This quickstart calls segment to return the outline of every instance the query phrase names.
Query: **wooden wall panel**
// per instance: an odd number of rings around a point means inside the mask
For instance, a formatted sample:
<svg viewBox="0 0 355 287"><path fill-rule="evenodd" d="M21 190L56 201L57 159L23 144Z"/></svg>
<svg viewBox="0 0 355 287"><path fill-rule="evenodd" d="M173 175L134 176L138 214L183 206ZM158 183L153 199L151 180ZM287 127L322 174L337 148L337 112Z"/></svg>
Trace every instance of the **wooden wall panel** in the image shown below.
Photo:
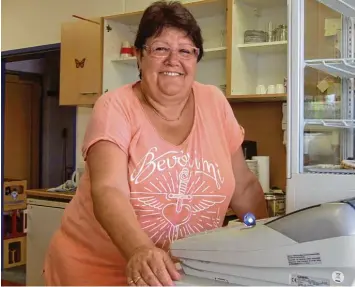
<svg viewBox="0 0 355 287"><path fill-rule="evenodd" d="M282 118L282 102L269 102L267 103L231 103L235 115L238 121L245 129L245 139L256 141L258 149L258 155L266 156L270 156L270 186L276 186L284 190L286 186L286 147L283 143Z"/></svg>
<svg viewBox="0 0 355 287"><path fill-rule="evenodd" d="M35 81L21 79L16 75L6 74L5 105L4 146L4 174L5 178L18 179L23 179L27 180L27 188L38 188L39 180L39 144L40 122L40 107L41 87L39 83Z"/></svg>

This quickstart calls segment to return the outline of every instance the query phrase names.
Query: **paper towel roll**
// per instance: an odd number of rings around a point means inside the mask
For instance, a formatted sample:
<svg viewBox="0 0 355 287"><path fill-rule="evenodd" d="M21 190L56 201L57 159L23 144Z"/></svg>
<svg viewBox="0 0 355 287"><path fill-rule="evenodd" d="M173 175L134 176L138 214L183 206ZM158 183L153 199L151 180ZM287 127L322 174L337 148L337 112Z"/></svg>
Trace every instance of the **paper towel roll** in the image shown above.
<svg viewBox="0 0 355 287"><path fill-rule="evenodd" d="M270 182L269 163L269 156L253 156L252 158L253 160L257 160L258 164L258 178L264 193L269 193L270 191Z"/></svg>

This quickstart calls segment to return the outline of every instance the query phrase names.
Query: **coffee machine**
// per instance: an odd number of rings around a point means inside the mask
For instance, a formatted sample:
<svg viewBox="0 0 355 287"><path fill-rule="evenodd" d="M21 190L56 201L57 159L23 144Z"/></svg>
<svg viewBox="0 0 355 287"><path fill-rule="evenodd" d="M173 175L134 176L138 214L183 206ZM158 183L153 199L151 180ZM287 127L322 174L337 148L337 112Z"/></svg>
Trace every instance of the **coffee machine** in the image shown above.
<svg viewBox="0 0 355 287"><path fill-rule="evenodd" d="M248 140L244 140L244 143L243 141L242 146L244 157L247 160L251 160L253 156L257 156L257 143L254 141Z"/></svg>

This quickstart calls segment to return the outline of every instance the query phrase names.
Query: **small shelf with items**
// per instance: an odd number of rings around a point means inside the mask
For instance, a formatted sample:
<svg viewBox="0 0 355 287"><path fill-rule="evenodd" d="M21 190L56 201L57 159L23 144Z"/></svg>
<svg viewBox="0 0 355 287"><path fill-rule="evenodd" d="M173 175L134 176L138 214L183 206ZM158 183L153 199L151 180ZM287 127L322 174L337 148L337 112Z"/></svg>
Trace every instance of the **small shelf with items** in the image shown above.
<svg viewBox="0 0 355 287"><path fill-rule="evenodd" d="M238 44L237 48L242 48L249 52L258 53L262 53L273 52L271 53L278 52L287 52L287 40L283 40L285 41L264 42L258 43L252 43Z"/></svg>
<svg viewBox="0 0 355 287"><path fill-rule="evenodd" d="M355 2L352 0L316 0L319 2L325 5L341 14L342 14L347 17L355 17Z"/></svg>
<svg viewBox="0 0 355 287"><path fill-rule="evenodd" d="M2 231L3 237L2 237L4 249L3 256L3 267L6 269L27 264L26 263L26 245L27 223L27 201L26 203L27 195L26 191L27 189L27 180L11 179L5 179L3 185L4 210L2 214L2 223L3 221Z"/></svg>

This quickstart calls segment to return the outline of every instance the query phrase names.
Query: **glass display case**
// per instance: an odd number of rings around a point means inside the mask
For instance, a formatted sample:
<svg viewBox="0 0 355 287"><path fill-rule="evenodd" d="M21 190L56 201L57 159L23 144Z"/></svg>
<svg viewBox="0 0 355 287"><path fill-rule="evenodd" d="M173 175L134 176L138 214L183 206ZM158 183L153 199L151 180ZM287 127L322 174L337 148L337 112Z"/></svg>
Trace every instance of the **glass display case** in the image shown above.
<svg viewBox="0 0 355 287"><path fill-rule="evenodd" d="M289 212L315 204L351 197L355 197L355 168L351 166L354 159L355 133L354 81L355 71L355 0L288 0L289 35L288 68L288 97L287 156L287 174L288 178L286 210Z"/></svg>

